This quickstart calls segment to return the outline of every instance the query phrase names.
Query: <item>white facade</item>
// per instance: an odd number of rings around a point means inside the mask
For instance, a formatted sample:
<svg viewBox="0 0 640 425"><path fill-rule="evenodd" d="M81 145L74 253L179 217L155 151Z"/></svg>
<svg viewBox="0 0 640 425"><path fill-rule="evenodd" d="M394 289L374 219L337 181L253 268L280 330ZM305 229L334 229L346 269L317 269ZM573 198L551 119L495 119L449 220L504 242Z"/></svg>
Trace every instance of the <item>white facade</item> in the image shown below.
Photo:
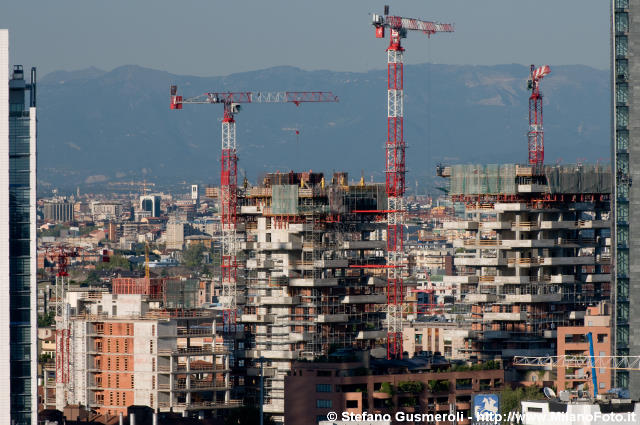
<svg viewBox="0 0 640 425"><path fill-rule="evenodd" d="M633 403L632 406L629 400L623 408L623 403L612 403L610 408L608 404L600 405L589 401L570 403L556 403L553 409L548 400L538 400L536 401L521 401L522 411L521 419L523 425L602 425L609 424L634 425L640 423L640 403Z"/></svg>
<svg viewBox="0 0 640 425"><path fill-rule="evenodd" d="M9 165L9 90L8 86L9 76L9 32L5 29L0 29L0 83L0 132L0 261L0 366L0 383L5 390L0 392L0 423L10 424L10 393L8 389L10 385L10 371L9 286Z"/></svg>

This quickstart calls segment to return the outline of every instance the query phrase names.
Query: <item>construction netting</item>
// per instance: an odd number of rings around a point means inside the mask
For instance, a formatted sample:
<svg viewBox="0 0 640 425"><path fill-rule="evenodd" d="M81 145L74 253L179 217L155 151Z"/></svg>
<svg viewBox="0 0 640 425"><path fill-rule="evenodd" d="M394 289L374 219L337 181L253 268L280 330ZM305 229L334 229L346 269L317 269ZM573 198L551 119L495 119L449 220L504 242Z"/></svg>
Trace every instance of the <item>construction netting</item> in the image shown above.
<svg viewBox="0 0 640 425"><path fill-rule="evenodd" d="M164 286L164 307L170 309L179 309L183 308L187 309L196 308L198 303L199 280L195 279L187 279L183 280L179 279L167 279Z"/></svg>
<svg viewBox="0 0 640 425"><path fill-rule="evenodd" d="M298 185L272 185L272 214L279 215L298 214Z"/></svg>
<svg viewBox="0 0 640 425"><path fill-rule="evenodd" d="M505 194L507 195L516 193L516 168L515 164L504 164L500 165L496 164L483 165L479 164L471 164L467 165L453 165L451 168L451 176L449 180L449 194L454 195L479 194L486 194L490 195Z"/></svg>
<svg viewBox="0 0 640 425"><path fill-rule="evenodd" d="M591 164L544 166L545 180L533 180L531 174L518 173L516 164L489 165L469 164L468 165L452 165L449 181L449 195L475 195L479 194L490 195L508 195L517 194L518 184L525 185L534 184L546 186L544 192L554 194L611 194L612 176L610 167ZM526 170L528 166L520 166L521 170Z"/></svg>
<svg viewBox="0 0 640 425"><path fill-rule="evenodd" d="M366 211L386 210L388 208L387 203L387 196L384 184L368 184L364 185L344 186L333 186L329 188L328 195L332 213L348 213L355 210Z"/></svg>
<svg viewBox="0 0 640 425"><path fill-rule="evenodd" d="M606 194L611 193L612 187L612 181L611 168L608 166L602 166L591 164L583 164L579 165L571 165L545 166L545 173L550 194L562 193L567 194L579 194L583 193L594 194Z"/></svg>

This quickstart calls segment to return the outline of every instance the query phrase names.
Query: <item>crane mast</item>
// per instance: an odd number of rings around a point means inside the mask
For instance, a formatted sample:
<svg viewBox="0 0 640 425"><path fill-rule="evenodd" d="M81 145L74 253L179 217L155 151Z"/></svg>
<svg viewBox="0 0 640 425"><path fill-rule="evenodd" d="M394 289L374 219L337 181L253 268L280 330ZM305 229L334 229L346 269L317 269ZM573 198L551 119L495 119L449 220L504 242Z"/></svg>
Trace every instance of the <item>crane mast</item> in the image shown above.
<svg viewBox="0 0 640 425"><path fill-rule="evenodd" d="M330 92L315 91L293 92L211 92L185 99L177 93L177 86L173 85L170 90L171 96L170 109L182 109L183 104L223 104L224 108L222 121L221 134L222 144L221 148L220 203L220 209L222 232L221 278L222 292L221 301L225 326L230 330L235 328L238 309L238 291L237 287L238 277L238 264L236 255L239 243L236 230L237 218L237 160L236 127L235 115L240 112L242 103L294 103L297 107L300 103L317 102L337 102L338 98Z"/></svg>
<svg viewBox="0 0 640 425"><path fill-rule="evenodd" d="M385 6L383 15L373 14L373 22L376 38L385 38L385 29L389 29L389 45L387 52L388 83L387 88L387 134L385 146L385 184L388 201L387 244L387 358L402 357L402 319L403 296L404 286L403 281L404 265L403 233L405 214L405 184L406 166L405 159L404 122L403 49L401 42L409 30L421 31L429 36L438 32L454 32L452 25L395 16L389 16L389 7Z"/></svg>
<svg viewBox="0 0 640 425"><path fill-rule="evenodd" d="M544 163L544 141L543 118L543 97L540 91L540 82L546 75L550 73L550 68L547 64L536 69L534 64L530 66L530 76L528 82L528 89L532 91L529 100L529 120L528 143L528 156L529 164L535 167L539 173Z"/></svg>

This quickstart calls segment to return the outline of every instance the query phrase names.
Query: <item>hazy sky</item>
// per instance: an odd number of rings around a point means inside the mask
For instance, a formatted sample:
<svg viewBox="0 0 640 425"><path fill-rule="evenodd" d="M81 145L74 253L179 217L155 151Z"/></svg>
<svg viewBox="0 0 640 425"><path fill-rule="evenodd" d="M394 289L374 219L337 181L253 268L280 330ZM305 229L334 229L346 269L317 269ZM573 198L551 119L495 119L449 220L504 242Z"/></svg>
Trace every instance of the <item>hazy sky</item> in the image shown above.
<svg viewBox="0 0 640 425"><path fill-rule="evenodd" d="M408 34L406 63L491 64L517 63L524 64L584 64L603 69L609 66L609 1L601 0L438 0L228 0L31 0L27 1L5 1L0 11L0 28L10 28L11 62L39 68L40 75L56 70L73 70L94 66L107 70L126 64L135 64L180 74L207 76L222 75L280 65L293 65L307 70L324 69L347 71L361 71L383 67L386 61L384 41L375 39L369 16L370 12L381 13L384 3L391 4L391 14L455 23L456 32L452 34L437 34L430 40L420 33Z"/></svg>

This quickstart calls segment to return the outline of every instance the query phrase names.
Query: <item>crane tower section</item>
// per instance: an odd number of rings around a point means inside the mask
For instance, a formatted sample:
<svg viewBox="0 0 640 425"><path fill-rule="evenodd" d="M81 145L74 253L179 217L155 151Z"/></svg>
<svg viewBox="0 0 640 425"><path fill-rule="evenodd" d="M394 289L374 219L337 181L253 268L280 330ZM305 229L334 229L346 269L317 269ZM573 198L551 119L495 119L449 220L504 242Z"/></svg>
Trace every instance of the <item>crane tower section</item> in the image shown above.
<svg viewBox="0 0 640 425"><path fill-rule="evenodd" d="M404 123L403 47L401 41L409 30L422 32L430 36L438 32L454 32L453 25L389 15L389 7L385 6L384 15L373 14L373 22L376 38L384 38L388 29L390 41L387 50L388 79L387 92L387 133L385 147L385 182L388 202L387 239L387 358L402 357L402 323L404 256L403 237L405 206L404 202L406 166L405 158Z"/></svg>
<svg viewBox="0 0 640 425"><path fill-rule="evenodd" d="M529 120L528 143L528 156L529 164L535 167L536 171L540 172L544 162L544 141L543 118L543 97L540 91L540 83L543 78L550 73L550 68L547 64L535 69L535 65L531 65L528 83L528 88L531 92L529 99Z"/></svg>

